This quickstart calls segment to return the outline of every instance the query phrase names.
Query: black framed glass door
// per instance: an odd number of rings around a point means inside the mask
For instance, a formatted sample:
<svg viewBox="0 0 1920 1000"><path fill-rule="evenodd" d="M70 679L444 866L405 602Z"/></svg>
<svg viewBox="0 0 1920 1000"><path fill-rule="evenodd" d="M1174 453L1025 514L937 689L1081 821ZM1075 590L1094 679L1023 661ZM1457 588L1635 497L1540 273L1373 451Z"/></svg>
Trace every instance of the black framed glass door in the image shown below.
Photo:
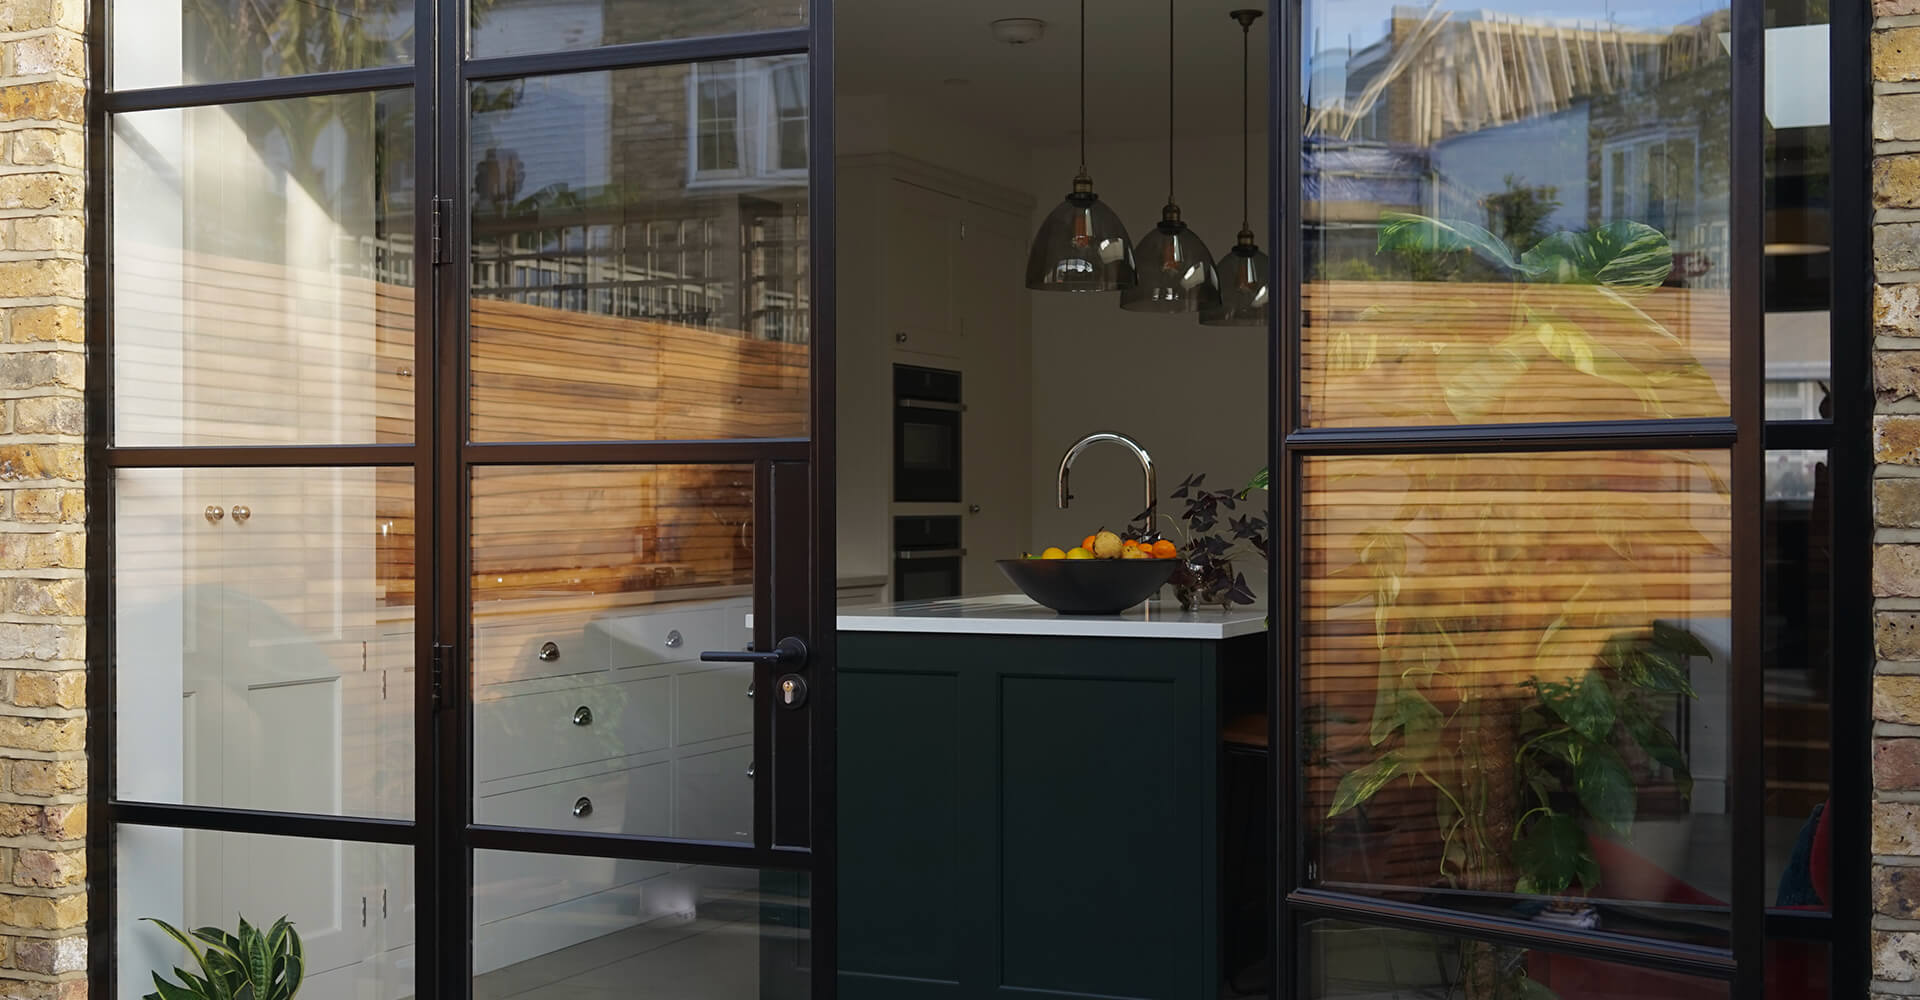
<svg viewBox="0 0 1920 1000"><path fill-rule="evenodd" d="M831 743L831 556L831 267L817 266L831 231L830 146L827 3L439 3L369 0L349 11L96 0L95 288L89 336L102 416L90 454L100 546L90 635L112 654L98 723L97 834L115 861L96 863L93 983L103 994L139 996L181 956L144 916L188 927L293 918L307 944L310 994L403 997L588 992L670 980L686 995L802 997L830 978ZM807 643L806 656L752 657L790 636Z"/></svg>

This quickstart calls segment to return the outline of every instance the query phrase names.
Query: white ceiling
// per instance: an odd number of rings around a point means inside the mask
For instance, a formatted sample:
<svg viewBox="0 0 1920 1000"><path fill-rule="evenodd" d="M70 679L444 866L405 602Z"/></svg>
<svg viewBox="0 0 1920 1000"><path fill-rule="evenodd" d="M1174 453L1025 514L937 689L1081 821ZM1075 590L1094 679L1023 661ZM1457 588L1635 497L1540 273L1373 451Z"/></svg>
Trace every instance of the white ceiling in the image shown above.
<svg viewBox="0 0 1920 1000"><path fill-rule="evenodd" d="M1071 138L1077 126L1078 0L838 0L835 5L838 91L847 95L885 94L901 100L925 102L949 114L1032 141ZM1167 109L1166 0L1091 0L1087 4L1089 141L1154 138L1165 134ZM1240 131L1241 28L1228 14L1239 7L1263 7L1261 0L1178 0L1176 7L1178 134L1232 134ZM1266 104L1268 16L1254 22L1251 47L1254 128L1258 132ZM1009 17L1040 18L1048 24L1042 41L1013 47L992 38L990 22Z"/></svg>

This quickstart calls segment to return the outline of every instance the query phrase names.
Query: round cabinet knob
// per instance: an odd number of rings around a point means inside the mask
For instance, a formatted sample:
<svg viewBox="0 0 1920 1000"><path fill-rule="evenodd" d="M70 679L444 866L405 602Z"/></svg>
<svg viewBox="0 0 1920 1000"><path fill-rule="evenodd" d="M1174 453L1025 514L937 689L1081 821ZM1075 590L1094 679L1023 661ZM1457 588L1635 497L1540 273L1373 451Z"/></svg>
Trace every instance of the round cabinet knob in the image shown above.
<svg viewBox="0 0 1920 1000"><path fill-rule="evenodd" d="M750 780L754 778L755 774L755 763L750 761L745 770L745 776Z"/></svg>
<svg viewBox="0 0 1920 1000"><path fill-rule="evenodd" d="M225 512L223 508L213 505L208 505L204 511L204 515L207 521L211 523L217 523L225 517Z"/></svg>
<svg viewBox="0 0 1920 1000"><path fill-rule="evenodd" d="M538 660L545 662L552 662L558 659L561 651L555 642L547 641L540 647L536 655Z"/></svg>
<svg viewBox="0 0 1920 1000"><path fill-rule="evenodd" d="M684 639L681 633L677 630L670 630L665 637L665 644L668 649L679 649L684 643Z"/></svg>
<svg viewBox="0 0 1920 1000"><path fill-rule="evenodd" d="M577 818L586 818L592 815L594 807L590 798L583 796L576 800L572 808L572 815Z"/></svg>
<svg viewBox="0 0 1920 1000"><path fill-rule="evenodd" d="M908 334L904 331L899 331L895 333L895 342L903 344L908 342Z"/></svg>
<svg viewBox="0 0 1920 1000"><path fill-rule="evenodd" d="M239 523L247 521L251 515L250 508L244 505L234 505L231 509L231 513L235 522Z"/></svg>
<svg viewBox="0 0 1920 1000"><path fill-rule="evenodd" d="M751 679L745 691L747 698L752 699L755 697L755 683Z"/></svg>
<svg viewBox="0 0 1920 1000"><path fill-rule="evenodd" d="M582 705L577 708L572 716L572 724L576 726L589 726L593 721L593 714L589 706Z"/></svg>
<svg viewBox="0 0 1920 1000"><path fill-rule="evenodd" d="M969 514L977 514L981 513L982 509L981 505L977 504L972 504L967 507Z"/></svg>

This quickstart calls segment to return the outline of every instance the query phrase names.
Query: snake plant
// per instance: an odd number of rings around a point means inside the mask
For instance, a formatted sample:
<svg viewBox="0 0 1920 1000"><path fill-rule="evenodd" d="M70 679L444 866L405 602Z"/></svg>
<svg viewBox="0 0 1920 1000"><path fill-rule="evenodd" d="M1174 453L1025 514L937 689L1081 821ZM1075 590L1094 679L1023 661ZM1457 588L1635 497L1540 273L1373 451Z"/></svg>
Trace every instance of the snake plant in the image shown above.
<svg viewBox="0 0 1920 1000"><path fill-rule="evenodd" d="M142 1000L292 1000L299 991L304 975L303 945L291 922L283 916L264 932L241 917L236 934L214 927L201 927L188 934L157 918L146 918L183 946L198 963L198 974L176 966L173 971L179 982L168 981L158 971L152 974L157 989Z"/></svg>

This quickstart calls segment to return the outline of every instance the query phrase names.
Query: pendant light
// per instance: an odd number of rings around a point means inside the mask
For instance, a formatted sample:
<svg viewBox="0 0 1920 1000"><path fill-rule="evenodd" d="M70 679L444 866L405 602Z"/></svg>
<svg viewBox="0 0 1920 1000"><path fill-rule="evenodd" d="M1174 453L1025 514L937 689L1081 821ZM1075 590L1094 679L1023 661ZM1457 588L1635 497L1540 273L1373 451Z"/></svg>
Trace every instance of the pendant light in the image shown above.
<svg viewBox="0 0 1920 1000"><path fill-rule="evenodd" d="M1169 0L1168 13L1169 72L1168 95L1168 169L1169 197L1160 222L1143 237L1134 251L1138 269L1135 283L1122 292L1121 308L1136 311L1170 313L1197 311L1219 303L1219 280L1212 256L1198 236L1184 222L1173 194L1175 101L1174 94L1174 2Z"/></svg>
<svg viewBox="0 0 1920 1000"><path fill-rule="evenodd" d="M1086 164L1086 3L1080 0L1080 169L1073 181L1072 192L1045 218L1031 245L1026 271L1026 287L1038 291L1105 292L1131 287L1135 280L1135 265L1130 238L1118 215L1095 195Z"/></svg>
<svg viewBox="0 0 1920 1000"><path fill-rule="evenodd" d="M1201 324L1213 326L1264 326L1267 321L1267 305L1270 295L1271 262L1269 256L1260 250L1250 224L1249 183L1249 42L1251 24L1264 13L1257 9L1234 10L1230 16L1243 27L1242 158L1243 188L1243 222L1235 245L1219 259L1217 267L1220 280L1220 302L1202 312Z"/></svg>

